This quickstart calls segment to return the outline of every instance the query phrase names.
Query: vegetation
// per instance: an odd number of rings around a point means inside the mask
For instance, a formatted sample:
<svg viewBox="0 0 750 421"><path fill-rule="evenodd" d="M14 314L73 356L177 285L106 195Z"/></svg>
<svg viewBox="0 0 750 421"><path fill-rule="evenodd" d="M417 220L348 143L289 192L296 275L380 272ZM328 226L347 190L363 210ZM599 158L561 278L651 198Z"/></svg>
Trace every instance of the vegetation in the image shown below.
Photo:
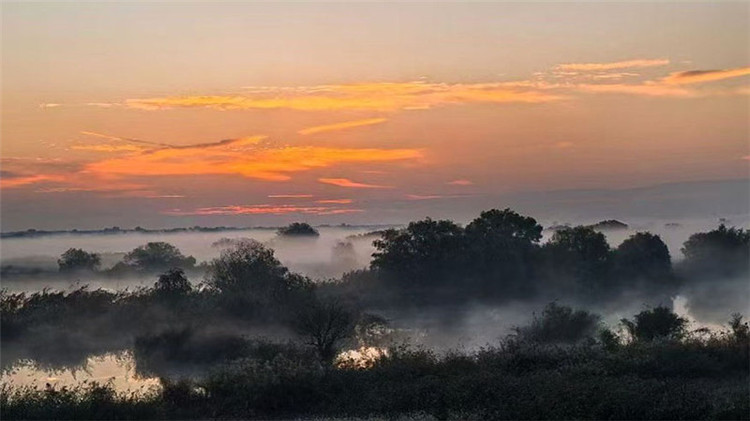
<svg viewBox="0 0 750 421"><path fill-rule="evenodd" d="M184 268L192 268L196 262L195 258L191 256L186 257L174 246L165 242L150 242L145 245L138 247L125 255L123 262L125 265L138 271L159 272L175 267Z"/></svg>
<svg viewBox="0 0 750 421"><path fill-rule="evenodd" d="M740 315L733 315L725 332L692 330L689 322L664 304L686 285L710 285L747 276L748 231L723 227L694 235L684 244L686 259L674 267L664 241L651 233L636 233L613 250L602 234L589 227L560 227L547 243L541 243L542 226L532 219L507 209L486 211L464 227L447 220L418 220L403 228L385 230L374 243L376 250L369 268L348 273L340 280L318 283L288 270L264 244L245 239L224 242L219 256L207 264L204 283L189 282L196 261L168 243L149 243L128 253L119 267L156 279L153 287L127 291L91 290L84 286L69 292L45 290L32 293L0 293L2 370L11 370L20 360L55 369L84 367L88 356L131 351L139 375L160 377L162 388L154 391L130 394L115 391L112 385L93 383L77 387L36 389L2 386L0 403L3 419L114 419L257 418L407 416L461 419L676 419L750 419L750 330ZM498 308L510 302L536 307L551 301L527 323L516 327L508 336L481 349L455 351L408 346L413 321L436 316L439 330L461 329L460 323L475 306ZM656 305L608 327L595 312L620 303L639 305L645 301ZM347 363L341 351L365 354L366 347L378 347L367 364ZM89 261L96 254L70 249L66 261ZM351 256L351 244L340 243L333 256ZM96 269L96 265L70 264L79 268Z"/></svg>
<svg viewBox="0 0 750 421"><path fill-rule="evenodd" d="M58 262L60 272L90 271L94 271L98 269L101 263L101 260L99 255L95 253L90 253L81 249L71 248L62 254Z"/></svg>
<svg viewBox="0 0 750 421"><path fill-rule="evenodd" d="M306 223L295 222L285 227L282 227L277 230L278 235L282 236L297 237L319 237L319 232L314 228L310 225Z"/></svg>

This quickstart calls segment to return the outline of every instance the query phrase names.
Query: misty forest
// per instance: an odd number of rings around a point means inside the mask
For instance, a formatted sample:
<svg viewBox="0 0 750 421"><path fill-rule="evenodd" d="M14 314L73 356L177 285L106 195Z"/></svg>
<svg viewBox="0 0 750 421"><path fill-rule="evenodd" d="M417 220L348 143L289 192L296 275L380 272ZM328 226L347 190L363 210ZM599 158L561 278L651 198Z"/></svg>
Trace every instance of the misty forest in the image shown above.
<svg viewBox="0 0 750 421"><path fill-rule="evenodd" d="M591 225L542 227L534 218L493 208L465 225L427 218L398 227L337 227L335 238L324 234L334 228L295 223L274 231L235 231L212 242L197 228L184 232L214 254L195 257L168 242L176 233L110 231L85 234L89 237L151 239L125 253L69 247L53 263L19 259L3 265L1 332L3 382L0 398L3 419L369 418L450 419L750 419L750 334L747 323L750 232L723 221L701 232L692 232L672 251L659 234L632 230L617 220ZM3 240L73 242L76 233L24 233ZM94 373L104 366L127 372L126 378Z"/></svg>

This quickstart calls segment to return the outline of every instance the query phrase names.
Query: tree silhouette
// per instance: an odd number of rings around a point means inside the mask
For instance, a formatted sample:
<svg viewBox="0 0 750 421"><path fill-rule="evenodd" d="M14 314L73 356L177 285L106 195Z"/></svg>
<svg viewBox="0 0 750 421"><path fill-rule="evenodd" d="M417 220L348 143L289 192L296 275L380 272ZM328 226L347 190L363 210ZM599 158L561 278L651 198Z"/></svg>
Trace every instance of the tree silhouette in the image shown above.
<svg viewBox="0 0 750 421"><path fill-rule="evenodd" d="M639 232L626 239L617 248L615 252L615 269L617 276L625 282L634 281L646 281L667 283L672 277L671 257L667 246L658 235L645 232Z"/></svg>
<svg viewBox="0 0 750 421"><path fill-rule="evenodd" d="M391 280L395 280L401 285L412 284L418 286L428 284L435 285L452 278L462 273L465 252L463 230L453 222L448 220L437 221L428 219L410 223L406 228L397 230L393 229L386 230L380 239L373 241L374 246L377 250L373 255L371 267L382 271L385 276Z"/></svg>
<svg viewBox="0 0 750 421"><path fill-rule="evenodd" d="M669 308L664 306L659 306L652 309L642 311L634 316L634 321L623 319L621 321L630 335L636 341L640 341L649 342L658 339L680 339L685 333L685 329L688 323L687 319L680 317Z"/></svg>
<svg viewBox="0 0 750 421"><path fill-rule="evenodd" d="M482 292L489 294L506 294L517 295L524 290L529 290L532 284L527 281L532 277L534 254L538 243L542 236L542 228L534 218L522 216L509 209L499 210L493 209L482 213L468 225L465 230L469 264L467 269L482 285Z"/></svg>
<svg viewBox="0 0 750 421"><path fill-rule="evenodd" d="M310 225L306 223L295 222L285 227L282 227L277 230L277 234L281 236L290 236L292 237L296 236L301 237L319 237L319 232L314 228Z"/></svg>
<svg viewBox="0 0 750 421"><path fill-rule="evenodd" d="M183 269L179 268L172 268L160 275L154 286L154 288L157 294L168 296L178 296L187 294L192 291L192 287L185 274Z"/></svg>
<svg viewBox="0 0 750 421"><path fill-rule="evenodd" d="M101 263L100 256L96 253L90 253L81 249L71 248L64 252L58 260L59 272L88 271L94 271L98 269Z"/></svg>
<svg viewBox="0 0 750 421"><path fill-rule="evenodd" d="M684 263L688 273L719 277L728 277L746 274L750 268L750 231L736 228L728 228L722 223L717 229L704 233L697 233L690 236L681 249L686 258Z"/></svg>
<svg viewBox="0 0 750 421"><path fill-rule="evenodd" d="M174 267L189 268L194 267L196 262L195 258L191 256L185 257L178 248L171 244L164 242L150 242L145 245L140 246L125 255L123 262L128 266L140 271L164 271Z"/></svg>
<svg viewBox="0 0 750 421"><path fill-rule="evenodd" d="M569 278L578 291L588 294L598 294L608 289L606 284L609 279L609 275L611 260L611 251L605 236L589 227L577 226L556 231L549 242L543 246L543 262L547 277L553 281L557 278Z"/></svg>
<svg viewBox="0 0 750 421"><path fill-rule="evenodd" d="M355 320L354 314L336 300L316 300L311 301L299 311L295 323L295 331L306 339L307 343L315 348L322 363L326 366L330 366L338 353L341 342L354 334Z"/></svg>

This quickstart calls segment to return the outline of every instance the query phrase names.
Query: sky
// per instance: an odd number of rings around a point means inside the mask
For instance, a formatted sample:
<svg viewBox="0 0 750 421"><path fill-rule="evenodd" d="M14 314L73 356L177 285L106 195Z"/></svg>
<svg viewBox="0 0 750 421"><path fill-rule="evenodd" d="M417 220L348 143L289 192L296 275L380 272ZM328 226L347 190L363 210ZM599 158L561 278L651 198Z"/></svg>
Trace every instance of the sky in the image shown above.
<svg viewBox="0 0 750 421"><path fill-rule="evenodd" d="M655 185L726 181L742 189L748 185L750 94L750 7L748 3L604 3L294 3L2 2L2 136L0 150L0 221L3 230L126 227L277 225L300 220L316 223L396 223L431 215L461 218L490 207L506 207L509 197L548 191L627 191ZM543 195L530 210L549 211Z"/></svg>

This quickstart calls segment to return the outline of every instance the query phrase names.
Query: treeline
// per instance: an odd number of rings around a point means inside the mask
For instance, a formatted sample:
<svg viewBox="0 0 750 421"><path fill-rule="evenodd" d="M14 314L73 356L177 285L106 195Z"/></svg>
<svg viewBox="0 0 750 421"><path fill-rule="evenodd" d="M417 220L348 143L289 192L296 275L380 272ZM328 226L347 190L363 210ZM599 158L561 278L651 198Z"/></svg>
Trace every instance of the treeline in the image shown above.
<svg viewBox="0 0 750 421"><path fill-rule="evenodd" d="M730 280L746 282L750 265L750 231L722 226L709 232L693 234L684 244L682 249L685 259L674 265L665 242L657 235L642 231L632 235L615 248L610 247L604 235L590 226L559 227L548 242L541 243L543 227L534 219L506 209L486 211L463 228L452 221L427 219L410 223L406 228L386 230L374 243L376 249L369 269L346 274L334 289L348 289L351 295L375 302L381 296L380 305L394 300L411 305L442 305L449 302L468 301L493 303L538 297L551 297L586 302L602 302L618 300L627 293L631 300L645 297L654 304L667 303L687 285Z"/></svg>

